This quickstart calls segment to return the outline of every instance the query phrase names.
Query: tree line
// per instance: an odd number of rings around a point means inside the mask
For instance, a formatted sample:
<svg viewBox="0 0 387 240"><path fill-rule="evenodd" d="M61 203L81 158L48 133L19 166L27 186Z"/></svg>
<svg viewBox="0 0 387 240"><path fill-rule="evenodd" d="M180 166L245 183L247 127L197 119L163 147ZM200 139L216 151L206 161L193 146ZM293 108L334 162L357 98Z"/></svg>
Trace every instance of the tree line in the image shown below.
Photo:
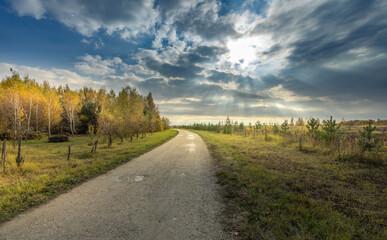
<svg viewBox="0 0 387 240"><path fill-rule="evenodd" d="M50 136L57 133L84 134L97 134L108 137L133 138L142 134L151 133L169 128L169 118L161 117L158 109L150 92L146 97L139 94L137 90L128 86L122 89L118 94L112 90L108 91L104 88L95 89L88 87L77 90L70 89L68 85L55 87L46 82L40 84L27 76L23 77L13 71L13 74L2 79L0 83L0 139L27 139L39 138L46 134Z"/></svg>

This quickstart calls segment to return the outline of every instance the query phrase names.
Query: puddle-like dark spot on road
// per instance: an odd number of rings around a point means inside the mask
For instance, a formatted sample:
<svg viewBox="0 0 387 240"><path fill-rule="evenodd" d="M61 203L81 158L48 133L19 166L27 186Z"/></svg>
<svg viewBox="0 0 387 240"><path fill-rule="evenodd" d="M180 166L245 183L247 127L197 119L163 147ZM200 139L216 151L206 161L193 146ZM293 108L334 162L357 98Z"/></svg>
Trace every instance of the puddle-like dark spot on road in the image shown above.
<svg viewBox="0 0 387 240"><path fill-rule="evenodd" d="M142 175L135 175L131 174L133 175L119 175L110 177L108 180L111 181L118 183L129 183L140 182L146 179L146 176Z"/></svg>

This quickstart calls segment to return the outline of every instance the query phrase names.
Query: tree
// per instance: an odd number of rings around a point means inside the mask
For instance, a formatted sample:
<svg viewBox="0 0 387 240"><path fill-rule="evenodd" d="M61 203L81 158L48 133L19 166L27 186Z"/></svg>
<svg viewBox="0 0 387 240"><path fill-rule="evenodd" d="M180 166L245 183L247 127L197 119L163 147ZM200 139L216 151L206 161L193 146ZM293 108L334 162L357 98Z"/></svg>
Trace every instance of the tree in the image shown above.
<svg viewBox="0 0 387 240"><path fill-rule="evenodd" d="M166 130L170 128L170 120L166 117L162 117L161 121L163 126L163 129Z"/></svg>
<svg viewBox="0 0 387 240"><path fill-rule="evenodd" d="M227 134L231 134L232 132L232 126L229 116L226 118L225 124L223 129L223 133Z"/></svg>
<svg viewBox="0 0 387 240"><path fill-rule="evenodd" d="M376 130L376 126L372 126L371 123L371 121L369 121L368 125L365 127L363 127L363 131L359 131L360 135L360 139L358 140L358 144L361 146L364 151L369 151L376 147L378 142L377 138L373 134L372 132Z"/></svg>
<svg viewBox="0 0 387 240"><path fill-rule="evenodd" d="M274 122L273 128L273 132L277 134L279 132L279 128L277 124L275 123Z"/></svg>
<svg viewBox="0 0 387 240"><path fill-rule="evenodd" d="M340 125L336 123L336 120L332 119L332 115L329 120L324 120L321 134L324 139L328 142L330 143L340 137L343 132L341 131L340 130Z"/></svg>
<svg viewBox="0 0 387 240"><path fill-rule="evenodd" d="M289 129L288 121L286 119L281 125L281 129L284 134L286 134Z"/></svg>
<svg viewBox="0 0 387 240"><path fill-rule="evenodd" d="M73 137L76 132L76 127L77 113L79 112L80 106L80 102L79 95L75 92L71 91L67 86L66 89L63 94L62 97L62 104L65 114L65 118L67 119L70 129L71 133Z"/></svg>
<svg viewBox="0 0 387 240"><path fill-rule="evenodd" d="M262 125L258 119L257 122L255 124L255 128L257 129L261 129Z"/></svg>
<svg viewBox="0 0 387 240"><path fill-rule="evenodd" d="M22 96L25 89L23 82L20 78L18 74L14 73L13 75L4 79L1 83L1 88L3 89L2 100L3 105L2 107L2 111L4 115L4 119L5 123L7 129L11 130L10 134L14 140L18 139L22 136L24 127L26 120L25 110L23 106Z"/></svg>
<svg viewBox="0 0 387 240"><path fill-rule="evenodd" d="M299 126L304 126L304 121L302 117L299 117L297 121L296 120L296 125Z"/></svg>
<svg viewBox="0 0 387 240"><path fill-rule="evenodd" d="M290 126L294 126L294 118L292 117L290 121L289 127Z"/></svg>
<svg viewBox="0 0 387 240"><path fill-rule="evenodd" d="M48 132L49 136L51 136L51 130L52 126L58 124L61 120L62 108L60 103L58 94L55 88L51 87L48 83L49 82L45 82L43 85L44 90L44 105L46 110L45 115L46 115Z"/></svg>
<svg viewBox="0 0 387 240"><path fill-rule="evenodd" d="M93 126L93 129L97 129L98 113L98 108L95 102L88 102L81 106L80 115L79 121L80 119L80 123L79 130L80 128L80 133L87 133L89 128L89 126Z"/></svg>
<svg viewBox="0 0 387 240"><path fill-rule="evenodd" d="M319 120L311 117L307 120L307 124L306 126L308 130L308 134L312 136L313 139L316 135L317 137L318 131L318 127L319 129L320 124Z"/></svg>

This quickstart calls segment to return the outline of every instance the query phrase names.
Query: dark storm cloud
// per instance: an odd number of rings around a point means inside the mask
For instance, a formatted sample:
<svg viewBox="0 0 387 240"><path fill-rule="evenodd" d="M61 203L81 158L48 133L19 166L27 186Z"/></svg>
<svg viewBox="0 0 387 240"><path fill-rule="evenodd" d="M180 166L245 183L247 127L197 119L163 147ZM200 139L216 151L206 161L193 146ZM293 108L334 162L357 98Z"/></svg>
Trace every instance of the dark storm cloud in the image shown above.
<svg viewBox="0 0 387 240"><path fill-rule="evenodd" d="M199 46L189 50L188 52L182 53L180 54L177 62L180 64L191 65L193 65L197 63L201 63L205 62L216 61L219 56L225 54L228 50L225 48L218 47L214 46Z"/></svg>
<svg viewBox="0 0 387 240"><path fill-rule="evenodd" d="M199 46L194 49L194 50L196 53L204 57L208 57L219 56L228 52L228 49L220 47L214 46Z"/></svg>
<svg viewBox="0 0 387 240"><path fill-rule="evenodd" d="M262 90L266 89L267 87L258 78L253 78L249 76L244 76L240 74L234 74L225 72L221 72L214 70L212 70L207 78L207 80L208 80L215 83L226 83L235 82L241 90L248 91L249 91L253 94L250 96L255 96L255 91ZM242 97L242 96L246 96L249 94L239 94L241 95L236 95Z"/></svg>
<svg viewBox="0 0 387 240"><path fill-rule="evenodd" d="M273 11L263 23L257 24L253 31L253 34L261 34L268 33L272 34L274 38L280 41L282 48L292 49L288 59L291 64L319 64L354 49L366 47L376 51L387 51L387 18L385 17L387 10L387 2L376 0L345 0L343 1L325 1L317 2L304 1L306 4L301 4L295 7L289 2L278 1L278 9L273 9ZM269 54L281 50L278 44L263 54Z"/></svg>
<svg viewBox="0 0 387 240"><path fill-rule="evenodd" d="M379 61L373 61L355 68L345 69L311 68L298 68L297 70L293 69L286 71L293 75L297 75L301 77L306 75L314 81L304 81L293 79L286 82L282 85L286 88L297 93L310 96L326 96L339 101L347 101L367 99L375 101L387 101L387 93L386 95L387 85L386 73L387 65L387 57Z"/></svg>
<svg viewBox="0 0 387 240"><path fill-rule="evenodd" d="M305 33L301 40L291 44L290 47L294 47L293 53L287 58L294 64L309 64L317 61L317 63L328 60L356 48L363 47L374 49L377 51L387 51L387 20L386 16L387 10L387 6L384 1L370 0L351 0L349 1L341 1L327 2L313 11L310 15L316 22L321 23L314 29ZM335 33L330 31L333 26Z"/></svg>
<svg viewBox="0 0 387 240"><path fill-rule="evenodd" d="M191 64L178 65L174 65L167 63L163 63L158 61L151 58L145 58L144 60L146 67L153 71L157 72L164 76L168 78L176 78L174 77L189 79L197 77L199 72L200 73L203 69L202 68Z"/></svg>
<svg viewBox="0 0 387 240"><path fill-rule="evenodd" d="M227 37L237 37L239 34L234 30L234 25L229 18L220 16L218 15L217 8L212 7L213 0L208 2L199 2L196 6L192 7L189 11L177 17L175 23L177 27L178 32L192 33L200 36L205 39L212 40L218 40L223 41Z"/></svg>
<svg viewBox="0 0 387 240"><path fill-rule="evenodd" d="M139 58L145 66L148 69L158 73L167 78L181 78L185 80L191 80L198 77L199 75L204 69L204 68L197 65L201 63L216 61L219 56L227 52L228 51L224 48L213 46L199 46L191 48L185 52L174 52L172 57L176 58L173 63L169 62L164 62L169 60L170 54L167 54L167 59L159 59L158 55L154 53L147 52L144 54L138 54Z"/></svg>

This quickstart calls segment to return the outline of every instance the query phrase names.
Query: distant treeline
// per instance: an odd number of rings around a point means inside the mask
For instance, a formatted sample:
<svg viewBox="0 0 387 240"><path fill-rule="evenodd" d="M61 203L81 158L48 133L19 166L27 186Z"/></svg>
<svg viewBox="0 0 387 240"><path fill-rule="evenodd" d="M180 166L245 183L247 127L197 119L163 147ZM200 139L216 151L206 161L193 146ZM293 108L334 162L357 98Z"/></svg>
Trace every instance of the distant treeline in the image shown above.
<svg viewBox="0 0 387 240"><path fill-rule="evenodd" d="M228 116L225 121L217 124L207 123L196 123L189 125L182 125L181 128L210 131L225 134L256 138L263 137L265 141L273 141L273 139L285 145L298 145L300 151L317 151L323 153L333 153L341 160L365 162L376 164L385 164L385 157L387 140L385 132L386 127L376 127L375 122L371 120L365 121L336 122L333 118L321 121L312 117L304 119L299 117L295 123L293 117L290 121L286 120L282 124L272 123L267 123L258 121L253 124L250 123L246 126L243 122L231 121ZM377 120L376 122L380 125L387 120ZM342 127L350 124L358 125L355 127Z"/></svg>
<svg viewBox="0 0 387 240"><path fill-rule="evenodd" d="M56 87L52 86L47 82L40 84L26 76L22 78L15 72L10 76L5 77L0 83L0 138L17 139L21 136L25 139L38 138L45 134L51 135L56 133L87 134L98 134L110 137L131 137L162 130L169 128L169 119L161 117L150 92L146 97L142 96L133 88L125 87L117 94L112 90L108 92L104 87L96 90L88 87L78 90L71 90L68 85Z"/></svg>
<svg viewBox="0 0 387 240"><path fill-rule="evenodd" d="M217 132L230 133L243 130L246 128L251 130L255 130L260 129L265 126L271 126L271 128L278 129L281 125L292 126L305 126L310 121L316 121L319 125L324 124L325 120L320 121L320 119L311 117L305 119L301 117L297 118L297 120L291 117L290 121L286 120L281 124L270 122L268 123L257 120L254 124L250 123L248 125L243 122L231 121L229 117L224 121L220 121L216 124L212 123L195 123L187 125L181 125L178 127L197 130L204 130ZM339 124L342 126L365 126L371 123L372 125L381 126L387 126L387 120L383 120L379 119L375 120L370 119L368 120L351 120L347 121L343 120L337 124Z"/></svg>
<svg viewBox="0 0 387 240"><path fill-rule="evenodd" d="M348 126L363 126L369 124L369 122L374 125L381 126L387 126L387 120L383 120L379 119L375 120L370 119L368 120L355 120L341 121L340 124Z"/></svg>

